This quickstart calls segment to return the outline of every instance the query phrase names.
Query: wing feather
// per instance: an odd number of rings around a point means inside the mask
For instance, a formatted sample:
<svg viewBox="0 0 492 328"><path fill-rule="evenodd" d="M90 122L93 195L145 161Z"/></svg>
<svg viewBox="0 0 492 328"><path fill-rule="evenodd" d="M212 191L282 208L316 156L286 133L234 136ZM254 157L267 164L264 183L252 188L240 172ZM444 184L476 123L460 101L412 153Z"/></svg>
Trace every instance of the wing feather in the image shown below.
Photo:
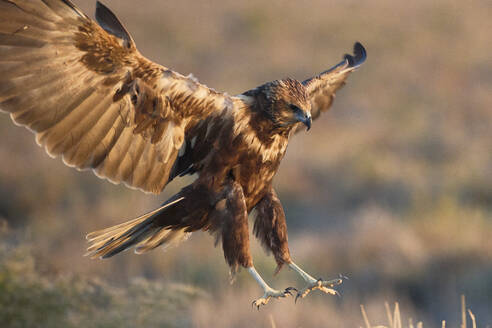
<svg viewBox="0 0 492 328"><path fill-rule="evenodd" d="M80 136L63 155L64 160L71 165L82 169L91 168L88 165L93 155L93 150L101 141L111 128L116 120L118 115L118 113L112 105L112 98L109 96L94 106L95 107L85 119L76 126L80 132Z"/></svg>
<svg viewBox="0 0 492 328"><path fill-rule="evenodd" d="M111 126L107 133L100 142L96 145L94 150L91 155L90 160L85 166L90 167L96 168L95 171L96 175L101 176L98 172L99 169L104 166L106 160L118 141L122 139L120 137L125 129L126 124L120 110L116 104L111 107L116 111L117 115L116 119L112 122L108 122Z"/></svg>
<svg viewBox="0 0 492 328"><path fill-rule="evenodd" d="M9 19L1 22L2 30L12 33L23 30L25 26L47 30L54 31L58 30L56 22L52 21L47 21L32 13L27 12L12 2L2 1L0 4L0 11L9 17ZM20 24L15 26L15 29L8 28L6 24L12 24L15 23Z"/></svg>
<svg viewBox="0 0 492 328"><path fill-rule="evenodd" d="M112 148L105 151L106 155L105 159L102 163L97 166L95 172L100 177L110 177L111 181L115 183L120 183L122 180L118 176L118 170L121 165L125 155L130 147L132 140L134 136L131 129L126 128L126 123L124 123L125 127L123 128L122 132Z"/></svg>
<svg viewBox="0 0 492 328"><path fill-rule="evenodd" d="M346 80L350 73L359 67L366 60L366 51L360 42L356 42L354 46L354 55L346 54L341 62L328 70L316 76L304 81L303 83L307 90L311 103L311 114L313 119L319 118L320 114L330 108L335 97L335 94L337 90L344 86ZM304 129L301 126L295 131L297 132Z"/></svg>
<svg viewBox="0 0 492 328"><path fill-rule="evenodd" d="M133 40L121 23L110 10L98 2L96 16L102 28L80 11L69 0L0 0L0 110L9 113L16 124L25 126L36 134L36 141L52 156L61 156L66 164L81 169L92 169L97 176L149 192L159 193L170 179L185 172L213 150L212 143L199 145L197 154L190 154L194 147L188 147L187 160L178 159L178 152L207 128L195 129L203 120L219 129L228 121L233 120L233 109L236 99L202 85L192 76L185 76L147 60L138 51Z"/></svg>
<svg viewBox="0 0 492 328"><path fill-rule="evenodd" d="M80 105L76 107L65 115L57 115L59 117L52 119L58 123L38 134L37 142L45 147L49 154L53 156L62 155L76 145L84 133L87 127L91 125L97 117L97 110L102 99L101 95L95 91L88 96Z"/></svg>
<svg viewBox="0 0 492 328"><path fill-rule="evenodd" d="M136 180L134 176L141 172L136 172L138 166L142 166L143 163L139 161L146 145L145 138L139 137L137 138L132 138L132 142L130 147L125 155L124 159L119 167L119 175L120 179L124 181L128 181L132 185L136 185ZM131 174L135 171L135 175Z"/></svg>
<svg viewBox="0 0 492 328"><path fill-rule="evenodd" d="M17 61L5 62L1 63L0 78L2 80L6 80L30 75L39 74L44 74L47 70L57 68L70 63L76 60L73 56L69 55L62 57L57 57L56 59L50 58L35 58L29 62L25 63L21 63Z"/></svg>
<svg viewBox="0 0 492 328"><path fill-rule="evenodd" d="M17 0L4 0L2 5L9 6L11 10L15 10L15 14L14 17L18 15L24 15L28 14L29 16L33 17L49 22L57 22L59 19L59 17L55 15L49 7L48 7L41 1Z"/></svg>

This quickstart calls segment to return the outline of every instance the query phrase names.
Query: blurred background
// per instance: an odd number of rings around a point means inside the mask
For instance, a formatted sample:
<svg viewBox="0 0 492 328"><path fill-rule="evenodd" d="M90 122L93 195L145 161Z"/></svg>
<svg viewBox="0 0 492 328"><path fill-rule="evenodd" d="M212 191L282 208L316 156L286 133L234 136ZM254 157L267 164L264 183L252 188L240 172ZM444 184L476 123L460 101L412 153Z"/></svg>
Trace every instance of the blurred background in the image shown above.
<svg viewBox="0 0 492 328"><path fill-rule="evenodd" d="M129 252L104 261L85 259L85 234L133 218L157 206L191 180L174 181L160 196L151 196L100 180L90 172L78 172L47 156L27 130L14 126L7 115L0 115L0 327L271 327L274 321L277 327L358 327L363 325L359 304L364 304L373 322L385 323L384 302L399 301L405 320L423 321L425 327L440 327L443 318L456 327L460 321L459 302L463 293L482 328L492 324L492 19L491 1L381 1L324 0L302 1L170 1L148 0L144 2L106 0L133 36L142 54L183 74L193 73L204 84L235 95L270 80L287 77L303 80L336 64L357 40L365 44L369 60L350 77L346 87L338 93L333 109L315 122L312 130L295 136L274 182L286 210L292 259L316 277L335 278L340 272L351 278L340 286L341 298L313 293L295 305L292 299L272 302L258 312L250 307L251 301L261 295L261 290L244 270L232 286L220 247L213 248L213 239L206 233L194 233L189 241L174 249L137 256ZM285 269L273 278L275 263L253 239L252 250L258 270L274 288L304 287L296 274ZM95 2L78 0L76 4L93 17Z"/></svg>

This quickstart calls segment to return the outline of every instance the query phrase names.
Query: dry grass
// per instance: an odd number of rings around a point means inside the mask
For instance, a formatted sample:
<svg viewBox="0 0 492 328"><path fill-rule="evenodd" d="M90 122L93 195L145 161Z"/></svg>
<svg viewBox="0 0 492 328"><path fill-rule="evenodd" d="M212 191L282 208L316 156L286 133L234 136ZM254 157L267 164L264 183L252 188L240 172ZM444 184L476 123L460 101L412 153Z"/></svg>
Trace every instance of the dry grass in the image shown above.
<svg viewBox="0 0 492 328"><path fill-rule="evenodd" d="M388 302L383 302L377 295L370 299L368 308L360 304L361 318L356 310L357 306L349 300L337 301L326 297L303 300L297 305L286 301L272 303L259 311L248 307L251 294L256 295L258 289L250 289L241 293L233 292L220 293L215 297L195 287L181 284L156 282L141 278L132 280L123 287L97 279L71 275L57 276L44 274L39 262L32 255L32 250L26 244L14 247L3 242L0 246L0 326L10 328L33 327L67 328L84 326L105 328L118 327L216 327L316 327L415 328L431 327L439 327L431 320L415 321L411 318L419 318L417 313L404 317L400 311L400 303L396 302L392 310ZM456 318L449 324L443 320L440 327L457 327L461 318L461 328L467 328L468 323L473 328L477 327L475 315L466 305L464 295L461 299L461 313L449 315ZM407 311L410 306L402 305ZM387 322L378 325L373 322ZM5 230L0 236L5 236Z"/></svg>
<svg viewBox="0 0 492 328"><path fill-rule="evenodd" d="M388 302L385 302L385 307L387 319L387 325L372 325L370 322L364 306L365 305L360 305L365 328L402 328L406 326L402 322L402 318L398 301L395 304L392 312ZM477 328L476 318L471 309L467 309L466 304L465 296L463 294L461 297L461 319L460 328L467 328L467 321L470 320L472 328ZM419 321L414 324L412 318L408 318L408 325L405 327L411 328L423 328L424 326L423 322ZM446 320L441 320L441 328L447 328Z"/></svg>

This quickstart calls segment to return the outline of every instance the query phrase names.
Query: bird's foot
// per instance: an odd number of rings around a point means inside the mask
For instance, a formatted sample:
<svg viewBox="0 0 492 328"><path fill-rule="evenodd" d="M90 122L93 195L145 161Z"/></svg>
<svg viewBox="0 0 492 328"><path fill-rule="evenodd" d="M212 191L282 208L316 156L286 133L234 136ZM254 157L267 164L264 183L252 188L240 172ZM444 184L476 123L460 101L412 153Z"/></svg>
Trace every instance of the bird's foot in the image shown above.
<svg viewBox="0 0 492 328"><path fill-rule="evenodd" d="M284 298L292 295L291 291L293 290L297 291L297 289L293 287L289 287L282 291L276 290L269 288L271 289L266 289L264 295L261 297L252 302L252 306L257 308L259 310L260 306L262 305L266 305L272 297L273 298L277 298L275 299Z"/></svg>
<svg viewBox="0 0 492 328"><path fill-rule="evenodd" d="M309 281L307 286L303 289L298 291L297 296L296 294L295 302L297 302L298 298L303 298L309 294L312 291L317 289L327 294L335 295L340 296L339 292L332 288L339 285L343 283L343 279L341 276L340 278L327 281L321 279Z"/></svg>

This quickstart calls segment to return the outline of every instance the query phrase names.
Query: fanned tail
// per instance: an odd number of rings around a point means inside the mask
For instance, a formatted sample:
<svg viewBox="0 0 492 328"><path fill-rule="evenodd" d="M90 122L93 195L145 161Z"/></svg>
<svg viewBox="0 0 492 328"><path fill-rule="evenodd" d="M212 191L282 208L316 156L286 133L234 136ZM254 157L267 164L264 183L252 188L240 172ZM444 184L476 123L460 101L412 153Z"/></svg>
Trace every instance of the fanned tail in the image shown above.
<svg viewBox="0 0 492 328"><path fill-rule="evenodd" d="M135 247L135 253L140 254L146 252L160 246L170 246L186 239L190 234L183 229L173 230L168 227L156 224L156 219L165 215L167 211L184 199L182 197L175 200L170 200L157 209L130 221L88 234L86 237L90 244L85 255L94 258L108 258L114 255L130 248Z"/></svg>

